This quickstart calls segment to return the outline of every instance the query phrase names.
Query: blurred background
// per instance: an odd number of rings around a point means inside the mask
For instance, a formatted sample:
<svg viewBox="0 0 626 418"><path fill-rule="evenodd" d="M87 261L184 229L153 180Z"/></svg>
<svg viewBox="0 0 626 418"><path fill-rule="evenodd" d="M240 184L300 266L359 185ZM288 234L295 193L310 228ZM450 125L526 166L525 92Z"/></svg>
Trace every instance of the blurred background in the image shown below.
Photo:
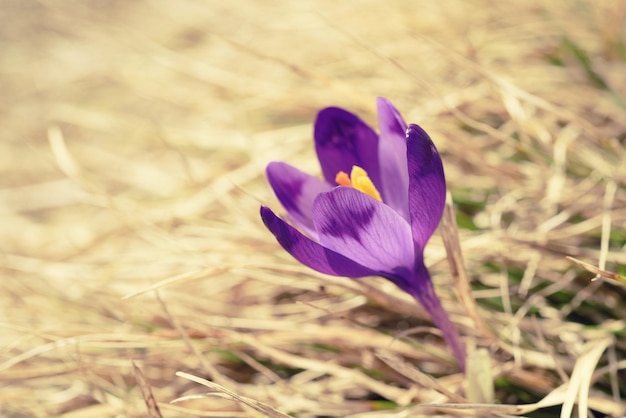
<svg viewBox="0 0 626 418"><path fill-rule="evenodd" d="M376 127L375 98L382 95L393 101L408 122L418 123L428 131L442 153L476 299L501 340L559 360L549 361L487 343L455 304L441 239L434 237L427 254L441 296L467 340L491 348L497 375L496 400L502 403L533 403L565 381L589 336L587 327L598 327L603 337L623 331L624 289L597 280L564 258L568 255L625 274L626 215L624 142L626 138L626 2L618 0L586 1L286 1L33 1L6 0L0 3L0 361L0 415L8 417L96 417L147 416L131 361L140 365L159 403L208 390L174 375L182 369L296 416L348 416L387 407L434 401L434 391L411 392L410 381L376 359L374 346L388 347L389 341L369 335L370 328L392 334L430 322L419 306L387 303L386 294L405 300L391 285L375 280L367 292L359 282L325 278L301 267L280 249L257 217L260 203L280 209L264 178L264 166L279 159L312 173L320 172L312 147L312 123L318 110L331 105L346 107ZM233 400L213 398L162 406L163 416L260 416ZM598 416L619 416L620 366L600 375ZM456 391L462 379L444 380L454 369L439 357L398 345L397 354L416 361ZM613 355L619 357L625 346L612 342ZM343 369L324 369L329 361Z"/></svg>

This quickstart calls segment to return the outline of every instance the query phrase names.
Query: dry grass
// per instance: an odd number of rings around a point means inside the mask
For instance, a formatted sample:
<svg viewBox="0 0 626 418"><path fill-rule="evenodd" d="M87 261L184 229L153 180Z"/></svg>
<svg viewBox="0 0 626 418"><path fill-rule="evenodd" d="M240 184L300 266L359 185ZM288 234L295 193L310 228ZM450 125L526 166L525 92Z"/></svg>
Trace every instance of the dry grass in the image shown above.
<svg viewBox="0 0 626 418"><path fill-rule="evenodd" d="M620 0L542 1L282 1L31 1L9 0L0 4L0 84L2 90L0 134L0 289L0 414L4 417L284 417L533 416L625 416L625 289L609 280L596 279L565 256L623 274L626 263L626 2ZM462 377L424 312L388 283L373 278L359 282L322 276L301 267L281 250L257 218L260 202L279 208L262 174L270 160L285 160L312 173L319 169L311 147L311 126L316 110L329 105L343 105L375 123L374 98L380 95L390 98L407 118L429 130L443 154L471 289L458 304L464 273L457 253L450 254L451 271L440 234L433 239L426 254L439 293L468 345L487 348L493 374L479 379L495 382L495 406L467 404ZM463 307L475 303L486 328L477 326ZM455 287L451 272L459 270Z"/></svg>

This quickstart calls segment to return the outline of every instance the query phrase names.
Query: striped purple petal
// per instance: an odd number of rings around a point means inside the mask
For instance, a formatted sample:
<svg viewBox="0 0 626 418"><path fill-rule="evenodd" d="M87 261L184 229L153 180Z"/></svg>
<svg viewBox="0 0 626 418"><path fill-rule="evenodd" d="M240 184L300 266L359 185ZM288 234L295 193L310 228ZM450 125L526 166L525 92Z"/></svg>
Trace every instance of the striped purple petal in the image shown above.
<svg viewBox="0 0 626 418"><path fill-rule="evenodd" d="M412 232L416 246L422 250L436 229L443 213L446 191L445 179L441 157L427 133L419 126L411 124L407 131L407 154L409 181L409 208Z"/></svg>
<svg viewBox="0 0 626 418"><path fill-rule="evenodd" d="M375 271L363 266L352 260L313 241L304 235L275 215L268 207L262 206L260 212L263 221L266 226L272 233L283 248L301 263L319 272L335 276L340 276L352 278L356 278L379 274Z"/></svg>
<svg viewBox="0 0 626 418"><path fill-rule="evenodd" d="M320 244L339 253L361 265L371 269L388 278L393 276L395 282L401 282L412 277L412 269L415 257L410 225L390 207L355 189L347 187L337 187L330 192L320 194L313 204L313 221L319 237Z"/></svg>
<svg viewBox="0 0 626 418"><path fill-rule="evenodd" d="M280 162L271 162L266 169L266 173L270 184L273 189L276 196L288 213L292 221L304 232L312 238L317 238L313 224L311 213L314 199L321 193L330 191L333 186L326 182L316 177L303 172L296 168L286 163Z"/></svg>
<svg viewBox="0 0 626 418"><path fill-rule="evenodd" d="M397 109L386 99L378 97L377 104L380 134L379 147L379 156L381 175L381 187L380 192L384 202L397 211L408 222L410 218L409 213L408 196L409 184L407 160L406 129L406 124Z"/></svg>
<svg viewBox="0 0 626 418"><path fill-rule="evenodd" d="M381 184L378 154L378 134L354 114L337 107L329 107L320 111L317 116L314 127L314 135L316 152L321 165L323 175L327 182L335 184L335 177L339 171L349 173L354 165L362 167L368 174L373 183L379 188Z"/></svg>

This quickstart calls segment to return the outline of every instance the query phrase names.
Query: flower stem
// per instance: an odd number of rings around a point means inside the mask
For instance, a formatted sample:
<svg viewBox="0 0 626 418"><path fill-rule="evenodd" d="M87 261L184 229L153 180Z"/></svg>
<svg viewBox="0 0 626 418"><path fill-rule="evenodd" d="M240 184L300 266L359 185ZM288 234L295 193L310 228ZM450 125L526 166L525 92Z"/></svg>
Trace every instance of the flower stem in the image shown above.
<svg viewBox="0 0 626 418"><path fill-rule="evenodd" d="M462 371L465 372L466 352L455 325L451 321L447 313L444 309L438 297L435 292L430 276L424 266L428 280L420 280L416 289L410 293L424 308L429 314L434 323L441 331L445 340L450 347Z"/></svg>

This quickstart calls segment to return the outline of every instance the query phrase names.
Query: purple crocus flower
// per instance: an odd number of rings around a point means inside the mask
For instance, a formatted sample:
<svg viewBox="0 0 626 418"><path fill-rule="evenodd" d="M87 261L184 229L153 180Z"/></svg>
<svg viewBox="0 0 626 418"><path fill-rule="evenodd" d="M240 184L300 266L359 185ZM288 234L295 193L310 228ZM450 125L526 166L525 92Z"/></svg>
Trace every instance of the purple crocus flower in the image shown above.
<svg viewBox="0 0 626 418"><path fill-rule="evenodd" d="M293 226L281 219L268 207L262 206L260 210L263 221L285 250L306 266L325 274L355 278L374 275L386 278L420 302L443 333L461 368L465 370L465 351L457 332L435 293L430 276L423 259L424 248L440 221L445 204L446 186L441 158L431 139L423 129L413 124L407 126L400 114L388 100L380 97L377 102L380 130L379 135L354 114L337 107L325 108L318 113L314 129L315 146L324 179L307 174L283 162L271 162L267 168L267 177L277 197L287 211Z"/></svg>

